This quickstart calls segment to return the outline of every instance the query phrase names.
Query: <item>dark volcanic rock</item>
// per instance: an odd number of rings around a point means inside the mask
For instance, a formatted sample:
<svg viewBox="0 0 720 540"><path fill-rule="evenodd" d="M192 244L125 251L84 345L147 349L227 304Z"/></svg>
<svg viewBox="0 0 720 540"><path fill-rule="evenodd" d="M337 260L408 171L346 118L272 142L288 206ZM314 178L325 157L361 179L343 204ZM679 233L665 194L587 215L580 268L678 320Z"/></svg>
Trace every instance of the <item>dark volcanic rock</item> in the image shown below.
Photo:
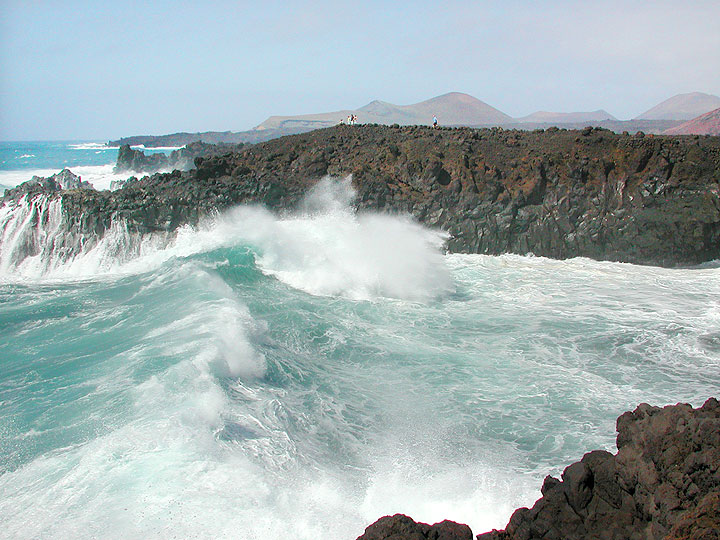
<svg viewBox="0 0 720 540"><path fill-rule="evenodd" d="M81 177L74 174L68 168L63 170L49 177L42 177L34 176L28 181L23 183L16 187L6 191L3 199L16 199L26 194L32 194L42 192L54 193L63 190L75 190L79 189L90 190L94 189L92 185L86 181L82 181Z"/></svg>
<svg viewBox="0 0 720 540"><path fill-rule="evenodd" d="M512 516L505 530L477 535L478 540L716 540L720 537L720 402L711 398L699 409L683 404L661 408L643 404L617 418L617 455L595 450L565 469L561 479L546 477L541 490L543 496L530 508L519 508ZM472 538L467 526L448 521L431 526L415 522L409 517L398 514L382 518L370 526L358 540L410 540Z"/></svg>
<svg viewBox="0 0 720 540"><path fill-rule="evenodd" d="M365 533L356 540L472 540L472 530L466 525L446 520L431 526L423 523L417 523L406 515L396 514L392 516L385 516L365 529Z"/></svg>
<svg viewBox="0 0 720 540"><path fill-rule="evenodd" d="M720 404L712 397L699 410L685 404L660 408L644 404L618 418L617 455L597 450L586 454L581 461L566 468L560 480L548 476L543 485L542 496L531 509L521 508L513 514L505 530L477 535L479 540L591 539L625 540L716 539L720 537L720 417Z"/></svg>
<svg viewBox="0 0 720 540"><path fill-rule="evenodd" d="M528 253L555 258L581 257L667 266L699 263L720 257L720 137L691 138L666 136L630 137L595 128L585 133L555 129L533 132L492 129L435 129L422 127L342 126L286 137L212 157L197 157L196 170L153 175L114 192L111 197L63 194L63 206L74 221L77 213L97 215L92 220L103 224L114 218L126 219L130 231L169 230L185 223L195 224L204 215L242 203L260 203L277 210L291 208L324 175L343 177L351 174L359 208L411 214L422 223L450 232L448 247L452 251L489 254Z"/></svg>
<svg viewBox="0 0 720 540"><path fill-rule="evenodd" d="M159 153L146 155L143 151L133 149L126 145L121 146L118 153L117 163L113 171L117 173L128 171L135 172L154 173L164 169L171 169L188 170L194 167L194 163L197 158L207 158L237 152L245 146L244 144L228 144L224 143L212 144L197 141L189 143L180 149L172 151L169 156Z"/></svg>
<svg viewBox="0 0 720 540"><path fill-rule="evenodd" d="M164 154L160 153L145 155L142 151L133 149L128 145L123 145L119 147L117 163L114 169L114 173L129 172L147 172L151 173L168 168L168 157Z"/></svg>
<svg viewBox="0 0 720 540"><path fill-rule="evenodd" d="M172 151L168 159L170 168L184 170L188 170L194 167L196 158L207 158L215 156L220 156L240 151L245 145L242 143L237 144L221 143L211 144L199 141L190 143L179 149Z"/></svg>

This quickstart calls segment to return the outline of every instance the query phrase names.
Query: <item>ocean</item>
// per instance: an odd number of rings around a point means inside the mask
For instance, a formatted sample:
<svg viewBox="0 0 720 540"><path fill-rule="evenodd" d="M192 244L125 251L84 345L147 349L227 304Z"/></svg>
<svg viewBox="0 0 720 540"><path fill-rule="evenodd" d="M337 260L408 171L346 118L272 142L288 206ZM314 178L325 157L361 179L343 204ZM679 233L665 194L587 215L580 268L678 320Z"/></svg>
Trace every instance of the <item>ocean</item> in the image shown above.
<svg viewBox="0 0 720 540"><path fill-rule="evenodd" d="M444 253L445 233L420 226L407 216L354 212L349 180L321 180L294 214L279 216L261 207L239 207L173 236L133 236L118 222L103 239L71 257L58 256L55 240L72 235L57 221L61 208L43 198L0 210L0 535L9 538L132 538L353 539L380 516L401 512L428 523L449 519L469 524L475 534L504 526L515 508L534 504L545 475L556 475L593 448L615 452L615 419L643 402L660 405L688 402L697 407L720 389L720 263L675 270L578 259L561 261L518 255L488 256ZM41 159L24 171L75 169L102 176L117 152L83 143L59 143L56 158ZM12 154L31 165L38 155L31 145L3 148L4 167ZM31 205L49 219L28 220ZM29 244L44 247L23 258Z"/></svg>
<svg viewBox="0 0 720 540"><path fill-rule="evenodd" d="M101 141L38 141L34 142L0 142L0 197L5 189L14 187L36 176L47 177L67 167L74 173L90 183L98 190L109 189L112 181L128 178L128 173L116 174L112 172L117 160L118 147L112 147ZM146 148L142 146L135 146L146 153L168 153L176 148Z"/></svg>

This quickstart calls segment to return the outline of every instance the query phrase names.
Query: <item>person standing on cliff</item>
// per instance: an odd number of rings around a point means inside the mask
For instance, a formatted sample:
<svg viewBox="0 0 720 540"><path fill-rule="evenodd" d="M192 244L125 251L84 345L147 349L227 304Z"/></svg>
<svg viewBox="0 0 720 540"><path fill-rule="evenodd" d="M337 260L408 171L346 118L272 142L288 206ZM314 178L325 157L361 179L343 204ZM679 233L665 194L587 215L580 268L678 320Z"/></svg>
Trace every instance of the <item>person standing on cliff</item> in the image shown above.
<svg viewBox="0 0 720 540"><path fill-rule="evenodd" d="M437 128L438 124L438 120L436 116L434 114L433 116L433 127L436 128Z"/></svg>

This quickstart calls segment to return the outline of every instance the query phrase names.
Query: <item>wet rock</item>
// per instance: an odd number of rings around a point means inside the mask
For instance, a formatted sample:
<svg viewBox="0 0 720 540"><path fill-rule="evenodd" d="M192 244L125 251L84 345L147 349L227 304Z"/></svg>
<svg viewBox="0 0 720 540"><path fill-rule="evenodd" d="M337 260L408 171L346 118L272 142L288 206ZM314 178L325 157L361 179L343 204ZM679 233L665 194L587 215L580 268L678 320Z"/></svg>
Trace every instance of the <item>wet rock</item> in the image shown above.
<svg viewBox="0 0 720 540"><path fill-rule="evenodd" d="M2 199L13 200L28 194L34 194L43 192L48 194L58 192L64 190L94 190L93 186L88 181L82 181L81 177L73 173L66 168L61 171L49 177L43 177L33 176L29 181L25 182L14 188L8 189Z"/></svg>
<svg viewBox="0 0 720 540"><path fill-rule="evenodd" d="M114 169L114 173L133 172L137 173L146 172L152 173L164 169L168 167L168 159L166 155L162 153L158 153L145 155L143 151L133 149L128 145L123 145L119 147L117 163Z"/></svg>
<svg viewBox="0 0 720 540"><path fill-rule="evenodd" d="M566 468L560 481L551 477L546 478L542 489L543 497L531 508L521 508L514 513L504 531L493 531L478 535L478 540L533 540L548 539L583 540L588 538L606 540L717 539L720 526L720 403L711 397L701 408L693 409L690 405L682 404L661 408L643 404L617 418L617 455L599 451L586 454L582 460Z"/></svg>
<svg viewBox="0 0 720 540"><path fill-rule="evenodd" d="M392 516L385 516L365 529L365 533L356 540L472 540L472 532L469 526L446 520L432 525L416 522L409 517L402 514L396 514Z"/></svg>

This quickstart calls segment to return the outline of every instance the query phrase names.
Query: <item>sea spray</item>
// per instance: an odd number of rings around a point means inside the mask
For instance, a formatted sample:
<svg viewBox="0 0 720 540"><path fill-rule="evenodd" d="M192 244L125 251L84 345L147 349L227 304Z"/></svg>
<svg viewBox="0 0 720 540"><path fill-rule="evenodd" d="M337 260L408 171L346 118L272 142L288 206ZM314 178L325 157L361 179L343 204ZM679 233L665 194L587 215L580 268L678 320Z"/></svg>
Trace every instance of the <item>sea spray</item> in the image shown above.
<svg viewBox="0 0 720 540"><path fill-rule="evenodd" d="M184 227L169 235L135 235L122 223L68 259L44 266L38 280L22 273L31 267L14 266L0 284L0 527L9 538L144 538L353 539L381 515L403 512L428 523L447 518L469 523L476 533L505 525L514 507L533 505L542 480L594 448L614 449L614 418L639 403L702 402L717 389L720 357L716 336L720 292L717 267L669 270L579 259L562 261L516 256L442 255L443 234L418 227L406 218L353 212L348 186L321 184L295 214L280 217L262 208L237 208L195 228ZM57 232L55 239L72 238L72 231Z"/></svg>
<svg viewBox="0 0 720 540"><path fill-rule="evenodd" d="M7 273L22 266L27 267L31 266L40 273L62 255L63 230L62 205L60 198L42 194L27 194L18 201L9 201L0 207L0 274Z"/></svg>
<svg viewBox="0 0 720 540"><path fill-rule="evenodd" d="M309 193L301 205L300 214L279 220L260 208L239 208L225 218L240 232L242 238L258 247L258 265L265 272L296 288L315 294L363 299L382 297L423 300L442 296L451 290L452 282L442 255L442 246L448 235L441 232L425 229L407 217L368 213L355 214L351 206L354 195L349 179L339 182L327 179L318 183Z"/></svg>
<svg viewBox="0 0 720 540"><path fill-rule="evenodd" d="M176 237L175 233L158 233L143 235L130 230L125 220L112 220L108 229L99 235L93 231L81 231L71 224L63 210L61 195L35 194L29 193L15 201L9 200L0 206L0 279L11 279L72 276L77 277L90 276L113 271L149 252L153 253L166 246Z"/></svg>
<svg viewBox="0 0 720 540"><path fill-rule="evenodd" d="M5 275L16 274L35 277L90 276L105 273L148 270L172 257L183 257L239 243L249 243L255 249L259 268L289 285L315 294L363 299L382 297L422 300L439 297L452 290L452 283L442 255L446 233L425 229L407 216L391 216L369 212L356 214L351 205L354 195L349 179L342 180L324 179L311 189L296 213L280 217L261 207L242 206L216 216L211 216L197 227L184 226L175 231L142 234L131 231L124 220L114 219L108 230L100 237L78 233L63 223L59 196L50 203L47 196L26 197L13 206L6 204L0 217L0 228L11 231L2 240L8 255L0 251L0 268ZM52 222L34 217L39 211L42 216L54 211Z"/></svg>

